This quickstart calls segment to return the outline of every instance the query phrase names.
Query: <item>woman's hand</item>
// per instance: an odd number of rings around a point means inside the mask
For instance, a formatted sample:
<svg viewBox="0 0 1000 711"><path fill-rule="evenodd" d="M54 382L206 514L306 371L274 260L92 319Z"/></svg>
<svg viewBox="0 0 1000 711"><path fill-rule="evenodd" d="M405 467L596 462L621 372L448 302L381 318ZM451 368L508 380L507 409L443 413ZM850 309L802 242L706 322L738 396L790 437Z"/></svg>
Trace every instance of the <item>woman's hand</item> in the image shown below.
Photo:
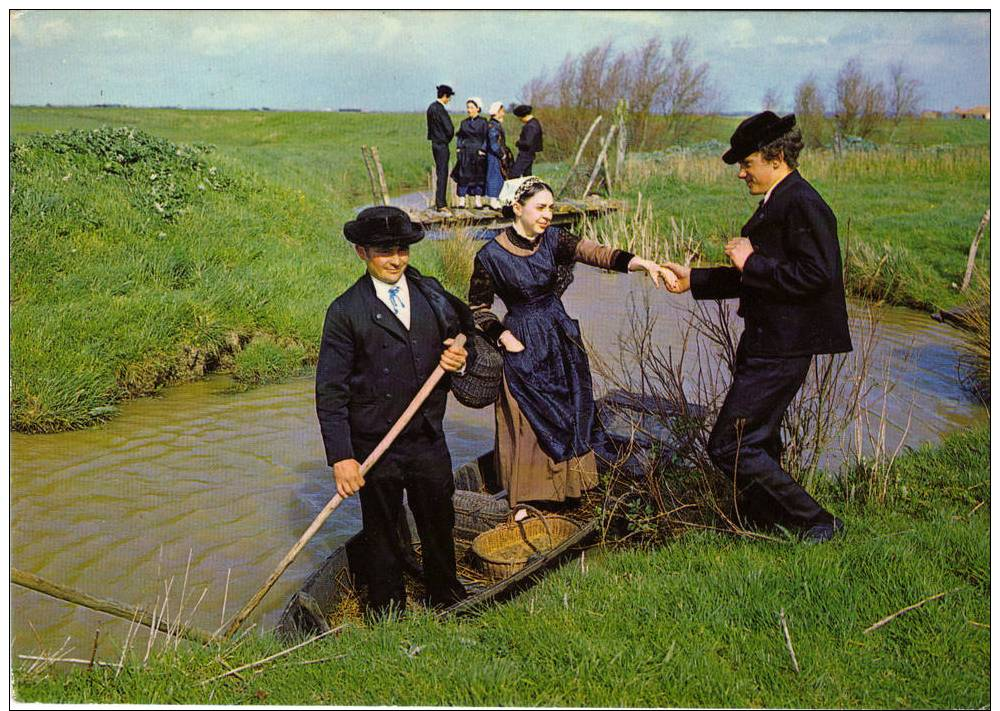
<svg viewBox="0 0 1000 711"><path fill-rule="evenodd" d="M509 352L514 353L522 352L525 348L524 344L515 337L509 330L506 330L500 335L499 340L500 344Z"/></svg>
<svg viewBox="0 0 1000 711"><path fill-rule="evenodd" d="M674 293L682 293L690 290L690 280L691 268L686 266L681 265L669 262L660 266L672 272L676 277L676 287L668 289Z"/></svg>
<svg viewBox="0 0 1000 711"><path fill-rule="evenodd" d="M671 271L652 261L636 256L631 259L628 266L629 271L635 271L644 270L653 279L655 287L660 288L660 279L663 279L663 287L667 290L673 292L677 290L678 284L677 276Z"/></svg>

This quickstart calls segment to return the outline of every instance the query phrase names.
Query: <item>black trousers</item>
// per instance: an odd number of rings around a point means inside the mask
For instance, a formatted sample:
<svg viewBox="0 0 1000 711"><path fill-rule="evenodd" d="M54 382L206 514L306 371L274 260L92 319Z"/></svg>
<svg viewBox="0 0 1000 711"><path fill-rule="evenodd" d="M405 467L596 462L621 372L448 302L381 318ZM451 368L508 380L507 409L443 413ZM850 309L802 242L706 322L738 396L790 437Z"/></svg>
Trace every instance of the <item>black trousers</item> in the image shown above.
<svg viewBox="0 0 1000 711"><path fill-rule="evenodd" d="M435 164L436 178L435 209L440 209L447 205L448 169L449 155L450 157L449 145L446 143L432 142L432 151Z"/></svg>
<svg viewBox="0 0 1000 711"><path fill-rule="evenodd" d="M377 614L392 608L403 610L406 604L403 570L406 566L406 551L399 535L400 526L406 526L402 495L405 489L409 507L413 514L421 544L424 580L428 595L426 603L436 606L445 606L464 598L466 593L456 576L455 552L452 534L455 518L452 498L455 489L450 455L444 439L417 435L396 442L367 474L360 495L366 547L369 555L368 572L369 610ZM358 452L364 457L369 452Z"/></svg>
<svg viewBox="0 0 1000 711"><path fill-rule="evenodd" d="M535 154L530 152L519 151L510 172L510 177L513 178L523 177L531 174Z"/></svg>
<svg viewBox="0 0 1000 711"><path fill-rule="evenodd" d="M783 416L807 376L812 356L788 357L758 357L746 355L742 346L738 350L733 381L710 437L708 447L710 459L730 481L735 477L737 513L743 523L763 527L778 525L799 530L823 523L832 523L833 516L825 510L780 466L782 447L780 429Z"/></svg>

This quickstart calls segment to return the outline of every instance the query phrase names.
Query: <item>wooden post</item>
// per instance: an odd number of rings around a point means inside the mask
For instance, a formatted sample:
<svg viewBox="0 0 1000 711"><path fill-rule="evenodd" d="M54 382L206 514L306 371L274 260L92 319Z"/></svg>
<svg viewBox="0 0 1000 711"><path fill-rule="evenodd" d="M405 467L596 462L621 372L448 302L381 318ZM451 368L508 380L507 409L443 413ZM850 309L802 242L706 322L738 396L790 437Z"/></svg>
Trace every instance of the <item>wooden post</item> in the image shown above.
<svg viewBox="0 0 1000 711"><path fill-rule="evenodd" d="M127 620L136 622L150 628L154 627L153 615L143 609L130 606L110 600L100 599L81 592L52 582L26 572L10 567L10 582L18 585L65 601ZM182 637L189 640L203 644L211 643L213 639L211 634L195 628L177 625L176 629L171 627L167 620L159 619L155 624L156 629L162 632Z"/></svg>
<svg viewBox="0 0 1000 711"><path fill-rule="evenodd" d="M373 170L369 162L368 150L368 146L362 145L361 149L362 155L369 178L373 199L373 204L376 205L383 204L380 200L380 196L377 187Z"/></svg>
<svg viewBox="0 0 1000 711"><path fill-rule="evenodd" d="M615 180L620 186L622 182L627 148L627 137L625 119L623 114L619 119L619 123L616 160L615 165Z"/></svg>
<svg viewBox="0 0 1000 711"><path fill-rule="evenodd" d="M969 250L965 274L960 289L960 293L964 293L970 283L975 264L978 247L986 227L990 220L990 211L988 208L983 216L975 235Z"/></svg>
<svg viewBox="0 0 1000 711"><path fill-rule="evenodd" d="M382 165L379 156L377 147L371 146L370 148L373 161L375 165L382 197L382 205L388 205L390 200L387 186Z"/></svg>
<svg viewBox="0 0 1000 711"><path fill-rule="evenodd" d="M599 155L595 163L586 187L581 195L581 199L585 199L595 181L600 170L606 159L606 155L612 139L617 129L617 125L612 125L603 141Z"/></svg>
<svg viewBox="0 0 1000 711"><path fill-rule="evenodd" d="M563 185L558 192L557 198L562 196L568 187L571 179L581 158L585 148L598 124L599 124L603 117L599 114L594 120L584 137L577 151L572 165Z"/></svg>
<svg viewBox="0 0 1000 711"><path fill-rule="evenodd" d="M429 209L435 207L434 202L436 198L436 189L437 183L436 170L432 168L429 172L429 186L430 190L427 202L427 206Z"/></svg>

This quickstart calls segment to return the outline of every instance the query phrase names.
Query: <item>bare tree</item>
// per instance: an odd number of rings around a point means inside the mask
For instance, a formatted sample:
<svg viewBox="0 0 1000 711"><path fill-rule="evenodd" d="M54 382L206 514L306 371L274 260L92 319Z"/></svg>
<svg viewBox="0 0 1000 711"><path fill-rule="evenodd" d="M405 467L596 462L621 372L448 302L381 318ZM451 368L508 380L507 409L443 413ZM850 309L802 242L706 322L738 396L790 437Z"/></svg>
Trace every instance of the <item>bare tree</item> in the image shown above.
<svg viewBox="0 0 1000 711"><path fill-rule="evenodd" d="M794 105L797 122L802 132L806 145L813 148L823 145L825 122L825 111L824 100L820 88L814 75L810 75L796 87Z"/></svg>
<svg viewBox="0 0 1000 711"><path fill-rule="evenodd" d="M777 89L773 87L769 87L763 96L761 104L761 109L764 111L768 111L779 112L781 105L781 100L780 95Z"/></svg>
<svg viewBox="0 0 1000 711"><path fill-rule="evenodd" d="M888 113L894 124L898 125L902 118L915 114L921 97L920 86L922 82L909 76L902 62L889 65L889 82L887 102Z"/></svg>
<svg viewBox="0 0 1000 711"><path fill-rule="evenodd" d="M848 60L841 69L837 77L835 88L836 97L835 122L838 132L842 135L859 135L866 138L885 119L885 92L879 84L868 77L864 72L859 59L855 57Z"/></svg>
<svg viewBox="0 0 1000 711"><path fill-rule="evenodd" d="M676 140L688 132L693 122L694 115L700 110L704 110L707 102L712 98L713 90L709 76L709 67L708 62L695 66L690 56L691 44L690 38L685 36L674 40L671 45L671 56L666 69L665 82L653 106L666 117L667 131L671 138Z"/></svg>

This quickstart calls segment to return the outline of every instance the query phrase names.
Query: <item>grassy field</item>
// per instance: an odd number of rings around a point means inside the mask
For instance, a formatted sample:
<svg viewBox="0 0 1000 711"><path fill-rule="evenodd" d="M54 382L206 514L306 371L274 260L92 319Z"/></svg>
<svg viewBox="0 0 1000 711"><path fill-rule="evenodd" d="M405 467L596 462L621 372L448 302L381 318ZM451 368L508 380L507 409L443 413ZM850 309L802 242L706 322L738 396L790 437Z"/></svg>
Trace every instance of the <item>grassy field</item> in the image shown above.
<svg viewBox="0 0 1000 711"><path fill-rule="evenodd" d="M145 665L137 658L121 671L99 667L92 670L15 672L16 696L23 702L68 703L603 706L925 708L982 707L990 702L990 435L984 428L950 435L941 445L908 453L896 463L902 486L887 506L846 504L825 491L823 501L847 522L847 534L825 545L752 541L708 532L688 533L656 549L591 551L511 602L488 608L479 617L439 622L426 615L369 628L354 627L234 677L202 683L230 668L252 663L283 650L277 639L252 636L237 645L154 654ZM866 633L875 622L940 593L947 593ZM795 670L779 620L783 611L799 671Z"/></svg>
<svg viewBox="0 0 1000 711"><path fill-rule="evenodd" d="M18 431L41 432L86 426L114 415L116 403L216 368L229 368L244 387L280 378L315 361L325 306L360 273L360 266L340 228L371 195L360 154L361 144L378 145L392 193L425 188L430 159L422 114L356 114L16 107L11 109L12 164L10 224L11 320L11 427ZM961 278L967 246L989 199L989 125L983 122L913 121L896 128L891 139L906 148L834 158L821 152L803 158L802 172L817 185L839 216L844 247L849 250L859 293L925 309L956 304L960 297L948 286ZM645 155L631 167L627 194L653 205L658 230L669 235L672 219L696 236L703 259L721 260L721 245L752 212L753 202L718 158L715 141L725 141L739 118L707 117L689 138L702 150ZM413 251L414 266L457 283L464 271L446 265L437 245L421 242ZM541 163L537 172L557 179L565 166ZM980 248L982 270L989 268L989 238Z"/></svg>

